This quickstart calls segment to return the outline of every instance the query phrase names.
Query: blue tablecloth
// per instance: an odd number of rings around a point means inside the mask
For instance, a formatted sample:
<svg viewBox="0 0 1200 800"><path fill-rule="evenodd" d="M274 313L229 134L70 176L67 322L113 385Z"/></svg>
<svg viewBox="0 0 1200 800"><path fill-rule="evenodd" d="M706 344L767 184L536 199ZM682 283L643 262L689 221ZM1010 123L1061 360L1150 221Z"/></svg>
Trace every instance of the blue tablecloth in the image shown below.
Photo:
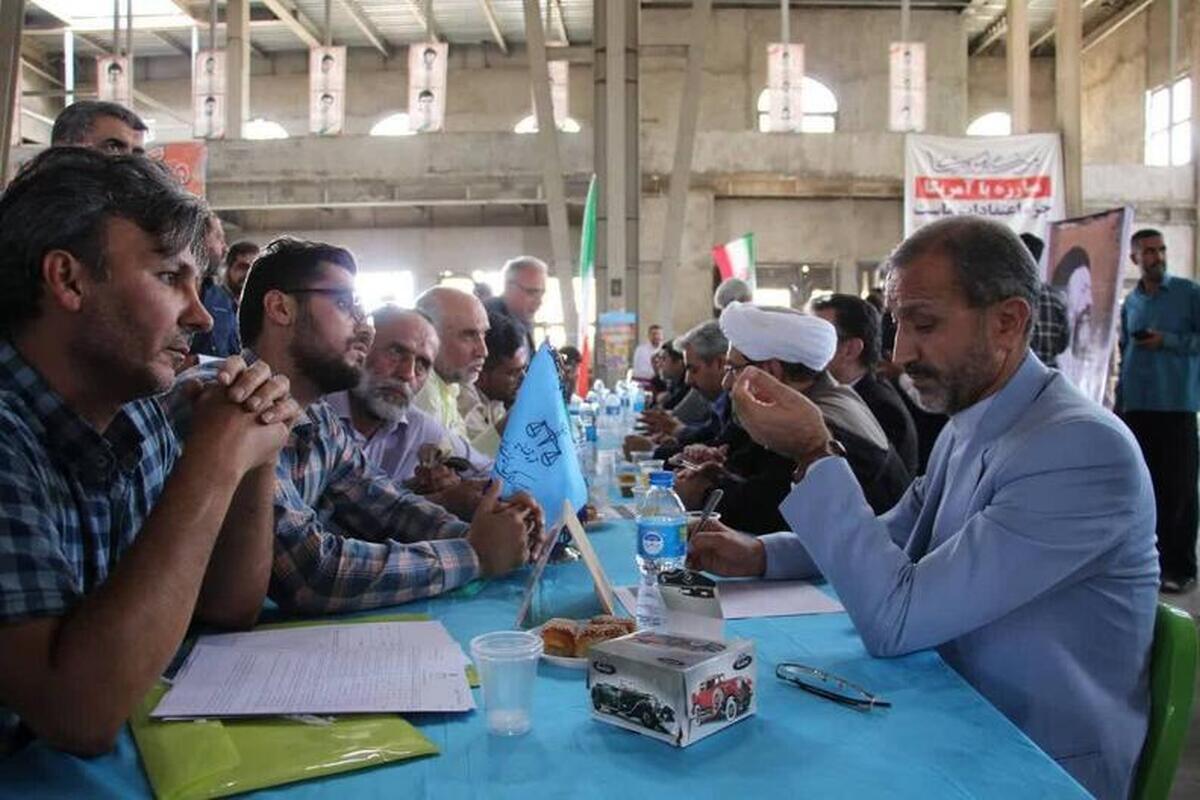
<svg viewBox="0 0 1200 800"><path fill-rule="evenodd" d="M1059 798L1088 797L1085 791L931 651L885 661L868 657L846 614L730 621L726 633L755 639L759 655L759 713L683 750L591 719L584 673L542 664L536 686L533 730L523 738L503 739L487 735L482 713L429 716L413 720L441 750L442 755L281 787L261 796L375 798L570 798L717 797ZM0 796L30 798L139 797L151 794L130 735L124 732L114 753L86 761L35 744L0 763ZM472 591L407 605L398 610L428 613L441 620L466 649L471 636L511 626L527 574L523 572ZM773 675L776 663L790 660L824 668L894 702L893 709L864 712L837 705L779 682ZM586 616L598 610L587 572L580 561L549 566L539 598L538 616ZM623 521L595 527L591 537L614 585L633 583L633 523Z"/></svg>

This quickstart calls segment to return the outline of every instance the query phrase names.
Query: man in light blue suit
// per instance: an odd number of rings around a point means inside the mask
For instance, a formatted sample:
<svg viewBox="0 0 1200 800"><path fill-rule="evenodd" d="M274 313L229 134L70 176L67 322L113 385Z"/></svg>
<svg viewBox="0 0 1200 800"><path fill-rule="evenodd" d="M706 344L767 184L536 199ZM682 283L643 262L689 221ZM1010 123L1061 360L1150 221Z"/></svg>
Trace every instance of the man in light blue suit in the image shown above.
<svg viewBox="0 0 1200 800"><path fill-rule="evenodd" d="M1149 717L1148 671L1158 584L1154 500L1148 473L1133 437L1116 417L1084 397L1058 372L1045 368L1027 349L1038 284L1034 264L1015 235L1002 226L976 218L952 218L922 228L892 253L888 303L898 322L894 358L912 378L923 408L952 415L934 449L928 470L889 513L875 517L814 405L758 370L747 369L732 392L740 424L760 443L797 461L794 489L780 507L792 531L756 539L717 528L692 537L692 565L722 574L793 578L822 572L836 589L870 653L886 657L934 647L951 665L1089 790L1103 799L1129 796Z"/></svg>

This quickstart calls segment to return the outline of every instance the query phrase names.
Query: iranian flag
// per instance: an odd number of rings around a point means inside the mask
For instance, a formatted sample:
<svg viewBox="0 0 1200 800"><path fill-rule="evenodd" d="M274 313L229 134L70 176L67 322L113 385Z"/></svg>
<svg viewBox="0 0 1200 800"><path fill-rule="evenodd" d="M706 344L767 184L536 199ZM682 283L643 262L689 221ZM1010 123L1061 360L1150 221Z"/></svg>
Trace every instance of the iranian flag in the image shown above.
<svg viewBox="0 0 1200 800"><path fill-rule="evenodd" d="M722 245L715 246L712 251L714 261L718 268L722 280L736 277L747 281L753 288L755 284L755 249L753 233L749 233Z"/></svg>
<svg viewBox="0 0 1200 800"><path fill-rule="evenodd" d="M582 358L575 392L581 397L586 397L590 386L590 369L592 358L592 346L589 334L589 326L595 315L594 309L593 284L594 274L597 189L596 176L592 175L586 199L582 224L579 267L581 302L578 317L578 336Z"/></svg>

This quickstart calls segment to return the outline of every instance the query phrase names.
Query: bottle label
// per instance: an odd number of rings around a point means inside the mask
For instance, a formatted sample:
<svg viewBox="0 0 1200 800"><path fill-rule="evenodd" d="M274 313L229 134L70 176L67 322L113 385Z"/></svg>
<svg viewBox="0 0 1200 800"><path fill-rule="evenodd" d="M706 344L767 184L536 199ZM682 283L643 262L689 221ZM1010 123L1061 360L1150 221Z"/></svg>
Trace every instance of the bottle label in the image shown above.
<svg viewBox="0 0 1200 800"><path fill-rule="evenodd" d="M644 558L665 559L679 559L686 557L686 522L670 522L660 523L640 522L638 526L638 555Z"/></svg>

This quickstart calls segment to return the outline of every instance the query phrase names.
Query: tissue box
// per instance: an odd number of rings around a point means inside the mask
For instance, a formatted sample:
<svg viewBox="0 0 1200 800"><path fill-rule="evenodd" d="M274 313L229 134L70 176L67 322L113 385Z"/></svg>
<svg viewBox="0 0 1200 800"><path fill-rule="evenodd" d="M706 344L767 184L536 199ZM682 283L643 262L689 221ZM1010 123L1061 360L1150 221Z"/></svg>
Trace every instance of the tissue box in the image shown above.
<svg viewBox="0 0 1200 800"><path fill-rule="evenodd" d="M680 636L652 629L593 645L590 650L588 680L593 718L683 747L756 713L757 668L753 641L742 639L722 642Z"/></svg>

